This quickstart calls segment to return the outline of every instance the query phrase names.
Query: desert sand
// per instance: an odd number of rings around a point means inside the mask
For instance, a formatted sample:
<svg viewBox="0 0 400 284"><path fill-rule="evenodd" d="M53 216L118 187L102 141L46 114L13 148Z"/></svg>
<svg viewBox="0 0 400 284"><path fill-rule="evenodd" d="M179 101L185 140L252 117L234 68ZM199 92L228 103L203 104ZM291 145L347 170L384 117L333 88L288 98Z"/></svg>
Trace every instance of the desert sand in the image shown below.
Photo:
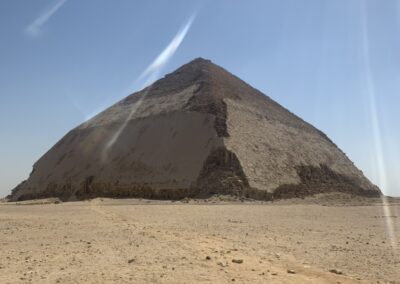
<svg viewBox="0 0 400 284"><path fill-rule="evenodd" d="M393 235L399 236L400 201L392 200L385 211L379 199L355 199L338 201L338 196L321 195L301 200L295 199L277 202L238 201L215 197L208 200L158 201L132 199L115 200L98 198L88 201L58 203L53 200L0 203L0 283L224 283L400 283L400 240L391 239L386 226L393 227Z"/></svg>

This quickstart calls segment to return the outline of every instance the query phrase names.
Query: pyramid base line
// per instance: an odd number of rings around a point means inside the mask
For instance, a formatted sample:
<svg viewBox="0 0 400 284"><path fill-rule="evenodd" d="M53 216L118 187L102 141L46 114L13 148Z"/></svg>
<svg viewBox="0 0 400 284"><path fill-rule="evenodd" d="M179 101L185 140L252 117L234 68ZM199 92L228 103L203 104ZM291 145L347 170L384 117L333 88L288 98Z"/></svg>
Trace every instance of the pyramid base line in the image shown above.
<svg viewBox="0 0 400 284"><path fill-rule="evenodd" d="M121 186L117 186L106 183L95 182L93 176L89 177L83 182L79 188L74 187L69 184L62 185L54 184L50 184L44 191L23 194L14 199L14 195L18 192L18 186L8 198L11 201L18 201L56 197L63 201L71 201L91 199L99 197L110 198L138 198L164 200L178 200L186 198L208 198L214 195L222 194L258 200L268 201L293 198L302 198L322 193L338 192L367 197L378 197L382 194L376 190L366 190L360 187L354 182L346 176L334 172L322 164L320 167L304 166L297 167L297 170L302 182L298 184L289 184L281 185L272 192L248 187L246 183L241 181L233 170L234 175L224 179L234 181L220 187L215 185L216 176L212 177L210 186L205 186L206 182L203 178L199 178L198 184L202 187L185 188L179 189L156 189L146 185ZM225 175L229 174L224 170Z"/></svg>

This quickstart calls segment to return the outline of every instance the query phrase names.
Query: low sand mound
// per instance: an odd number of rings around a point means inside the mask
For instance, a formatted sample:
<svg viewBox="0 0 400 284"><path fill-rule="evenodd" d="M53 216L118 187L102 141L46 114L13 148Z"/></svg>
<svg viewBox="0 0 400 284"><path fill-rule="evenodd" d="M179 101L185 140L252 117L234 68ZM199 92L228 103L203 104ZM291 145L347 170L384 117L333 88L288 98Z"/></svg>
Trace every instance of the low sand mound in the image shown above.
<svg viewBox="0 0 400 284"><path fill-rule="evenodd" d="M22 205L38 205L53 204L57 204L61 203L60 199L58 198L45 198L43 199L37 199L27 200L14 202L10 202L7 204Z"/></svg>

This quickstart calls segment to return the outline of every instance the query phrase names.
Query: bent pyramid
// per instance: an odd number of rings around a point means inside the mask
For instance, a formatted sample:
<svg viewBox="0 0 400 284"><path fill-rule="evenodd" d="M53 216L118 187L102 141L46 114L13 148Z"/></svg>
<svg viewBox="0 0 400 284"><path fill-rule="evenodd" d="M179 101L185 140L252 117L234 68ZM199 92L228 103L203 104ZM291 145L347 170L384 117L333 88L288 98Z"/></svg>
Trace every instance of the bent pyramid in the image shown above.
<svg viewBox="0 0 400 284"><path fill-rule="evenodd" d="M133 197L174 199L195 196L205 196L216 193L236 195L268 200L275 198L302 196L323 192L336 191L368 196L377 196L381 193L326 135L287 110L271 99L220 67L199 57L141 91L127 97L71 131L34 164L30 177L13 190L10 199L17 200L51 197L58 197L64 200L82 199L96 197Z"/></svg>

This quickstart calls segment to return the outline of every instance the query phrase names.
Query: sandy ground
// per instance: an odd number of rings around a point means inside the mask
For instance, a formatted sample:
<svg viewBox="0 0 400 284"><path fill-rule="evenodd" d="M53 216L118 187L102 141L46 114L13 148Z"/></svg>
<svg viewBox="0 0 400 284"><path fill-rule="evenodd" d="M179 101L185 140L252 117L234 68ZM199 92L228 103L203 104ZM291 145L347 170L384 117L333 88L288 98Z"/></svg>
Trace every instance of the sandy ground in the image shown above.
<svg viewBox="0 0 400 284"><path fill-rule="evenodd" d="M222 202L217 200L178 202L162 201L97 199L90 201L53 204L38 204L27 202L18 204L0 203L0 283L192 283L196 282L217 283L400 283L400 202L391 202L386 211L379 202L334 205L329 198L321 200L314 199L270 203L254 202ZM342 275L328 271L334 269ZM397 235L397 241L391 237Z"/></svg>

